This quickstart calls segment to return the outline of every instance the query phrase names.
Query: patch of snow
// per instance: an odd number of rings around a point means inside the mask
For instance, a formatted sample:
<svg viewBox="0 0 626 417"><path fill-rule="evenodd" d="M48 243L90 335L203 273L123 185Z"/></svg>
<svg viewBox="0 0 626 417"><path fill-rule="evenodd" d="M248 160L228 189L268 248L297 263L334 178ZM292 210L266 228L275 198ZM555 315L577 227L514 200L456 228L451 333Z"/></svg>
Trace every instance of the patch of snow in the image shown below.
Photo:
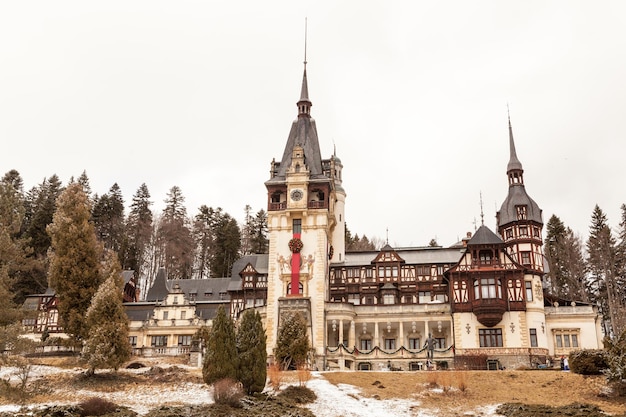
<svg viewBox="0 0 626 417"><path fill-rule="evenodd" d="M377 417L385 415L392 415L396 417L434 417L438 416L437 410L431 412L418 409L419 402L414 400L399 399L383 400L361 397L359 388L346 384L333 385L322 377L319 373L313 372L314 378L307 382L307 386L314 391L317 396L317 400L307 406L317 417L329 417L333 416L352 417Z"/></svg>

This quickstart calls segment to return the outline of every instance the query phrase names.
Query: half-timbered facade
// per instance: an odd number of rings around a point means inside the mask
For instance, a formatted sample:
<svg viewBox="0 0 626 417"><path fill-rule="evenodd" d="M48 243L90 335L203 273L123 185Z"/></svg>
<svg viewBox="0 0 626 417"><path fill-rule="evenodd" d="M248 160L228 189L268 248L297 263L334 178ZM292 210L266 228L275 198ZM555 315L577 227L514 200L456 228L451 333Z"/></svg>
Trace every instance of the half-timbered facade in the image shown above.
<svg viewBox="0 0 626 417"><path fill-rule="evenodd" d="M497 234L484 225L461 241L449 247L395 248L387 245L378 251L345 252L345 194L341 180L342 164L335 155L326 160L321 160L316 125L312 118L305 67L297 119L293 123L281 161L272 161L269 180L265 184L268 194L269 254L246 256L234 266L230 286L232 314L236 317L246 308L257 308L264 319L268 338L268 356L271 361L281 316L284 312L298 310L305 314L314 355L311 364L320 369L423 369L427 367L465 366L532 366L575 348L602 346L598 316L593 306L578 304L552 304L543 292L542 216L540 208L525 191L522 165L517 157L510 121L509 126L510 160L507 167L509 193L497 215ZM426 341L434 339L435 351L427 352Z"/></svg>

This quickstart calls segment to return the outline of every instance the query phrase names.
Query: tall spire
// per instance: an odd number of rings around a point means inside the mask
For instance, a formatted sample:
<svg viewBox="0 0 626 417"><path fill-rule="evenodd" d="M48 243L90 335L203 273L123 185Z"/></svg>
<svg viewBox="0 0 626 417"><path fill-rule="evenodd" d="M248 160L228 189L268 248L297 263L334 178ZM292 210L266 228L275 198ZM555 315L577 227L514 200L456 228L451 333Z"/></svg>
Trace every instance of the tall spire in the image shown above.
<svg viewBox="0 0 626 417"><path fill-rule="evenodd" d="M507 104L508 125L509 129L510 154L510 159L507 168L507 172L509 175L511 171L523 171L522 165L518 158L516 154L515 144L514 142L512 129L509 109Z"/></svg>
<svg viewBox="0 0 626 417"><path fill-rule="evenodd" d="M304 70L301 90L301 94L300 99L297 104L298 106L298 117L310 117L310 112L312 104L309 99L308 90L308 86L306 69L307 61L307 20L305 17L305 28L304 51Z"/></svg>

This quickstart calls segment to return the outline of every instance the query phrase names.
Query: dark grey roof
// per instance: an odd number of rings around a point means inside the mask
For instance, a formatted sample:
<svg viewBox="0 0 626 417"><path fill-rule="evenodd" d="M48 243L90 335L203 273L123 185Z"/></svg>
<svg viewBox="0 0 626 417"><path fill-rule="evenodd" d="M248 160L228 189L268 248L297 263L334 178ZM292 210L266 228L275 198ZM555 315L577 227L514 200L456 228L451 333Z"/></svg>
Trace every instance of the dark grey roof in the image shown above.
<svg viewBox="0 0 626 417"><path fill-rule="evenodd" d="M176 283L189 300L191 294L195 294L194 297L197 302L207 302L229 300L228 289L230 278L210 278L206 279L194 279L176 280L175 282L171 282L170 287L173 287Z"/></svg>
<svg viewBox="0 0 626 417"><path fill-rule="evenodd" d="M155 301L162 300L168 295L168 290L166 282L167 280L167 276L165 268L160 268L156 275L155 280L152 286L148 291L145 298L146 301Z"/></svg>
<svg viewBox="0 0 626 417"><path fill-rule="evenodd" d="M461 256L463 249L456 247L452 248L430 247L419 247L415 248L398 248L394 251L404 260L406 264L454 264L458 262ZM364 251L362 252L347 252L345 255L345 261L331 264L331 266L346 266L350 267L370 265L380 252L378 251Z"/></svg>
<svg viewBox="0 0 626 417"><path fill-rule="evenodd" d="M517 221L517 213L516 206L527 205L527 219L543 225L542 216L542 212L537 203L531 198L528 195L523 184L514 184L509 187L509 192L498 213L498 226L503 226L509 223Z"/></svg>
<svg viewBox="0 0 626 417"><path fill-rule="evenodd" d="M175 285L178 285L187 298L190 299L190 294L194 294L195 302L210 301L219 301L228 298L227 292L230 278L187 279L183 280L168 280L167 275L163 267L158 272L153 285L148 292L145 301L151 302L158 301L165 299L170 292L176 291Z"/></svg>
<svg viewBox="0 0 626 417"><path fill-rule="evenodd" d="M286 171L290 168L292 159L293 151L295 146L302 146L304 153L304 162L310 173L310 179L326 178L323 172L321 154L315 120L310 115L301 113L293 123L288 138L281 161L275 176L266 182L266 184L286 181ZM305 102L310 106L310 102L308 98L308 86L306 72L305 68L303 78L300 103Z"/></svg>
<svg viewBox="0 0 626 417"><path fill-rule="evenodd" d="M507 166L507 173L513 170L518 170L523 172L523 167L516 154L516 152L510 120L509 117L509 136L510 154L510 158L509 162Z"/></svg>
<svg viewBox="0 0 626 417"><path fill-rule="evenodd" d="M240 272L249 264L261 275L268 275L268 270L269 254L250 254L244 256L235 262L231 270L232 276L231 274L228 290L231 291L237 291L241 290L241 286L242 284Z"/></svg>
<svg viewBox="0 0 626 417"><path fill-rule="evenodd" d="M504 243L502 239L487 227L485 225L481 225L468 242L468 246L471 245L487 245L502 244Z"/></svg>
<svg viewBox="0 0 626 417"><path fill-rule="evenodd" d="M134 321L138 321L147 320L151 318L154 310L155 302L128 302L124 304L125 310L129 320Z"/></svg>

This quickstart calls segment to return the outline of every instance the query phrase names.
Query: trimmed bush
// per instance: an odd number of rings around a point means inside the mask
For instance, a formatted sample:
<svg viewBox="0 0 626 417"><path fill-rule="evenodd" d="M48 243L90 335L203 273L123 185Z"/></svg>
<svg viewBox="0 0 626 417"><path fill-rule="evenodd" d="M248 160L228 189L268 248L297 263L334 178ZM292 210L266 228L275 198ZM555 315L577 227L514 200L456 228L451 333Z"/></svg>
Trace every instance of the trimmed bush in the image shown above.
<svg viewBox="0 0 626 417"><path fill-rule="evenodd" d="M583 350L577 350L570 352L569 359L569 366L571 371L578 374L587 375L601 375L603 370L608 368L607 355L606 351L602 350L597 350L585 349Z"/></svg>
<svg viewBox="0 0 626 417"><path fill-rule="evenodd" d="M80 409L80 415L84 417L89 416L100 416L114 412L118 409L118 405L105 399L98 397L92 397L83 401L78 405Z"/></svg>
<svg viewBox="0 0 626 417"><path fill-rule="evenodd" d="M278 397L282 399L286 399L291 402L297 404L306 404L314 402L317 398L316 394L309 388L304 386L299 386L291 385L286 388L278 394Z"/></svg>
<svg viewBox="0 0 626 417"><path fill-rule="evenodd" d="M215 382L213 385L214 399L215 403L225 405L235 408L241 407L241 401L244 396L243 390L241 384L230 378L225 378Z"/></svg>

